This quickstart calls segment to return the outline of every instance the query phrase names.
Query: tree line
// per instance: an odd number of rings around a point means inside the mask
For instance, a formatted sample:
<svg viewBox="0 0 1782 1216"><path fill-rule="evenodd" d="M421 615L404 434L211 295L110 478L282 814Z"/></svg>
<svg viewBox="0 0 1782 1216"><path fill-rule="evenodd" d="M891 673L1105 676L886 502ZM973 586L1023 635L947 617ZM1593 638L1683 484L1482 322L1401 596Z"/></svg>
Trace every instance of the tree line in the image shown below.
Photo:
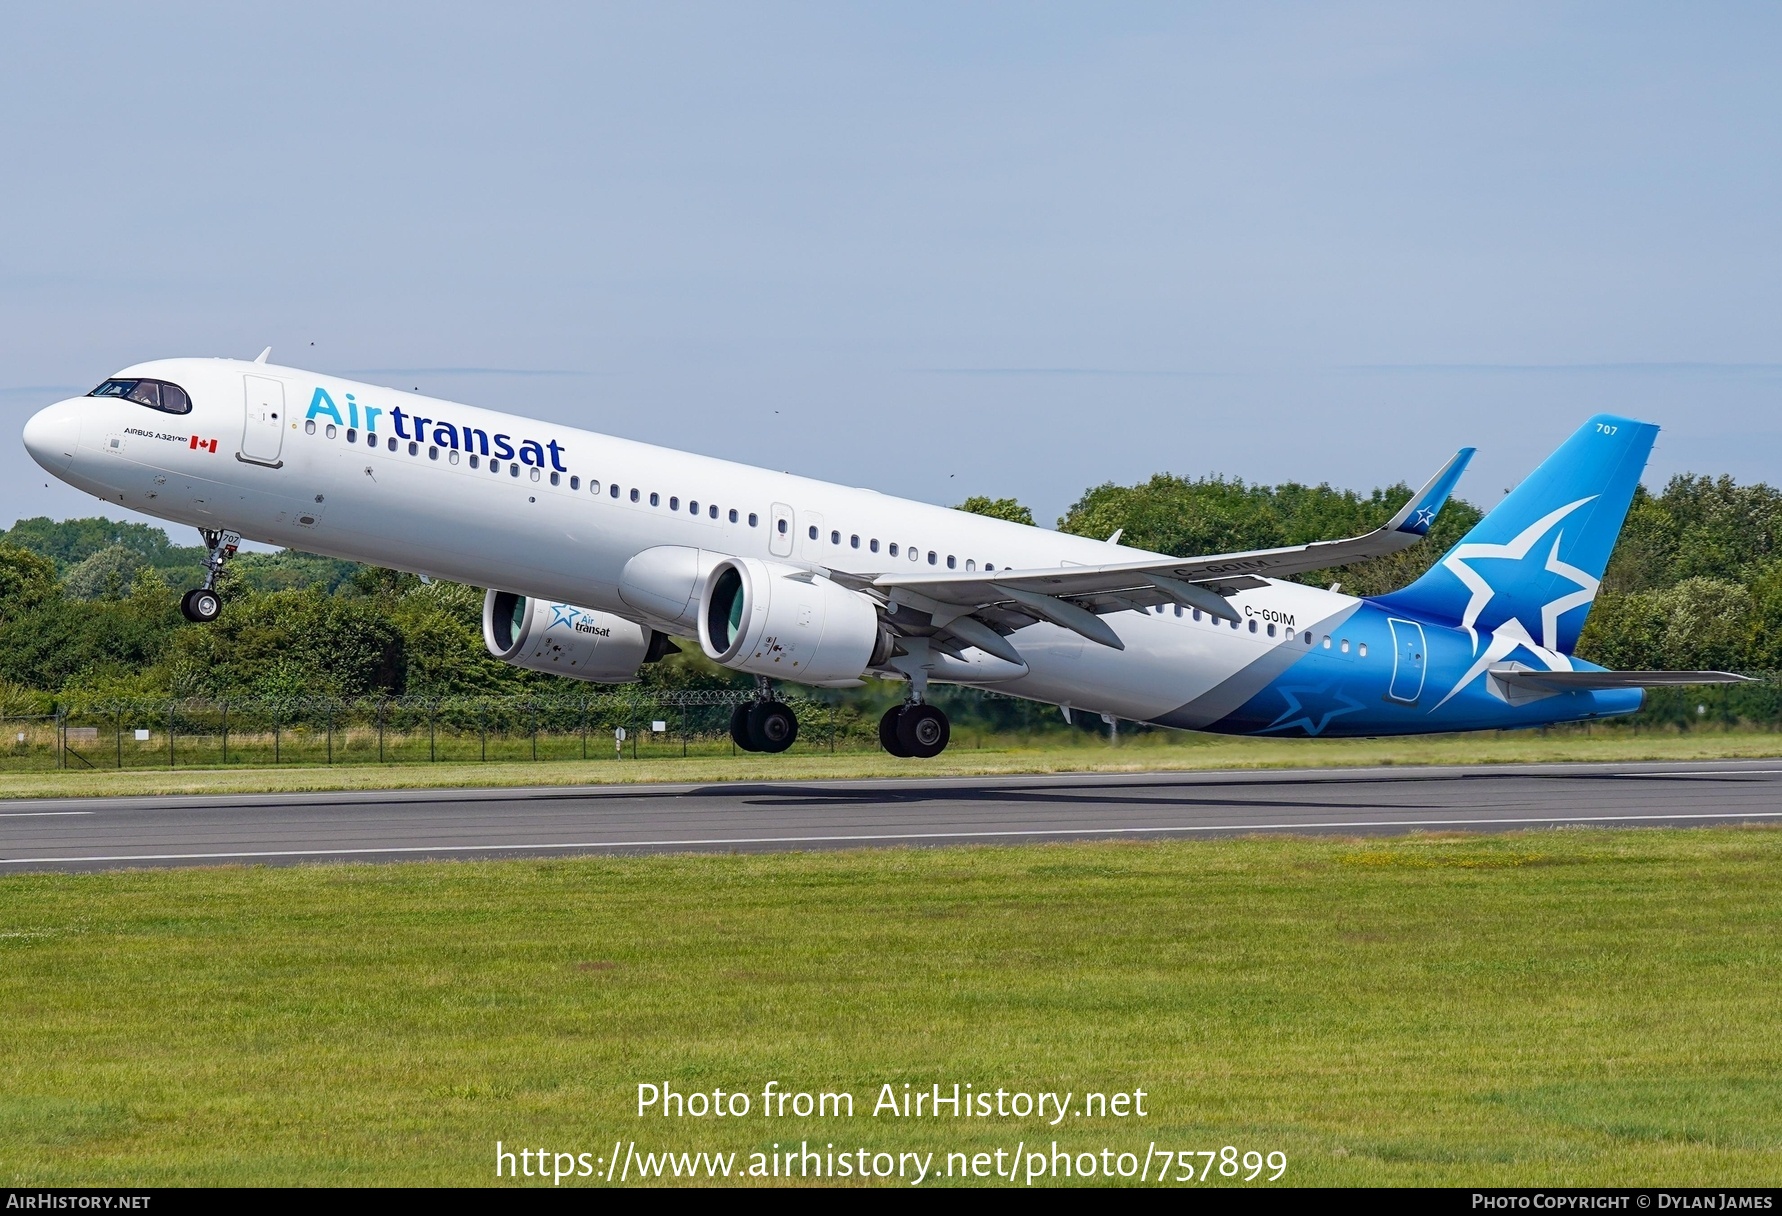
<svg viewBox="0 0 1782 1216"><path fill-rule="evenodd" d="M202 547L176 545L160 527L95 518L58 521L35 517L0 534L0 701L69 694L123 698L210 697L514 696L572 688L558 677L522 671L488 657L481 639L482 590L294 551L239 554L225 570L225 613L211 625L191 625L178 612L179 593L202 580ZM1741 485L1727 477L1682 475L1655 494L1639 489L1580 645L1581 656L1617 668L1714 668L1765 672L1782 666L1782 493L1765 484ZM1216 476L1192 478L1160 473L1137 485L1104 484L1087 490L1056 523L1061 531L1104 539L1120 529L1122 543L1180 556L1295 544L1361 533L1387 520L1411 495L1402 483L1365 493L1293 483L1257 485ZM1391 556L1302 576L1302 581L1368 596L1403 586L1427 569L1481 517L1477 507L1456 499L1442 512L1428 542ZM750 679L714 666L693 648L642 671L645 685L669 689L746 687ZM959 509L1032 525L1032 512L1016 500L977 497ZM895 693L873 688L854 699L877 704Z"/></svg>

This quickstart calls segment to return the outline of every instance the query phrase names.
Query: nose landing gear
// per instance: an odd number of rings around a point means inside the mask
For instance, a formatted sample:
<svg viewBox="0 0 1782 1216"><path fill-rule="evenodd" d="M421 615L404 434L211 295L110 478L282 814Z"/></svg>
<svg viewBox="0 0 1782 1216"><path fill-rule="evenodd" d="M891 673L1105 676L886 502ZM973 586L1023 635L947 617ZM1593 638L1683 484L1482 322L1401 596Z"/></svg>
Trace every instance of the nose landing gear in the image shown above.
<svg viewBox="0 0 1782 1216"><path fill-rule="evenodd" d="M216 589L216 583L226 561L236 553L241 537L235 532L200 529L208 551L205 560L206 576L203 586L185 593L180 604L181 613L187 619L196 623L208 623L217 619L221 612L222 600Z"/></svg>

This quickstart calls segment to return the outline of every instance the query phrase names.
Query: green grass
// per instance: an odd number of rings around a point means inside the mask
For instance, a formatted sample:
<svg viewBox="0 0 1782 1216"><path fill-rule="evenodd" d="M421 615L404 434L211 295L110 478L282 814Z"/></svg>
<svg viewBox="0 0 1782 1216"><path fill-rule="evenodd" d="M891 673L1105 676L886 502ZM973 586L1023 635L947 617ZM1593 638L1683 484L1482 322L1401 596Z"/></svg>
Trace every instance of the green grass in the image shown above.
<svg viewBox="0 0 1782 1216"><path fill-rule="evenodd" d="M1282 1149L1296 1184L1774 1185L1782 1162L1782 830L1701 829L1339 841L1290 839L512 862L250 868L0 877L0 1178L11 1185L493 1183L494 1141L606 1155L617 1138L651 1149L766 1149L772 1142L971 1152L1056 1140L1073 1149ZM1148 1091L1148 1119L895 1122L866 1114L879 1085L957 1081L983 1088ZM637 1119L631 1109L638 1081L757 1091L771 1078L792 1089L850 1089L860 1106L853 1120Z"/></svg>
<svg viewBox="0 0 1782 1216"><path fill-rule="evenodd" d="M1302 767L1576 762L1685 761L1782 756L1782 733L1762 731L1602 731L1498 732L1385 739L1327 740L1260 739L1169 732L1129 738L1116 747L1093 741L1055 742L1028 747L1005 741L974 748L965 739L935 760L899 760L878 751L830 754L802 751L778 756L732 755L522 762L255 767L0 772L0 798L128 794L229 793L404 788L552 786L589 784L838 779L901 776L935 777L1072 772L1179 771Z"/></svg>

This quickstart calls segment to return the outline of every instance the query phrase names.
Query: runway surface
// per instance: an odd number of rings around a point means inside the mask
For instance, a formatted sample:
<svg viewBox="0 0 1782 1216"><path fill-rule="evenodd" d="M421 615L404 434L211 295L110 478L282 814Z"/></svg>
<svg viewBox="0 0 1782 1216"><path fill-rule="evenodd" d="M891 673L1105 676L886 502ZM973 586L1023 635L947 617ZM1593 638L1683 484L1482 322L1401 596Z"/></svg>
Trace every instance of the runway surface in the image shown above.
<svg viewBox="0 0 1782 1216"><path fill-rule="evenodd" d="M21 801L0 803L0 872L345 860L371 861L693 851L747 851L1126 838L1189 838L1250 833L1392 834L1423 830L1492 832L1570 824L1601 826L1691 826L1782 822L1782 760L1707 763L1074 775L477 790L430 790Z"/></svg>

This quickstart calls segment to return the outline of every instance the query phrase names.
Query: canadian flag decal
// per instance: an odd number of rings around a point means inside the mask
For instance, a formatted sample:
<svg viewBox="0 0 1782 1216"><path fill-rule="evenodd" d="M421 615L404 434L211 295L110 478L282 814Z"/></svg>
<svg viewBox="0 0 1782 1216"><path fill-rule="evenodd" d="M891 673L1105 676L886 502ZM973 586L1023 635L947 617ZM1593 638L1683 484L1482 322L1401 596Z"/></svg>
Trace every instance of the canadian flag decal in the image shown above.
<svg viewBox="0 0 1782 1216"><path fill-rule="evenodd" d="M204 450L212 454L217 454L219 440L213 439L206 440L194 435L190 439L189 444L190 450Z"/></svg>

